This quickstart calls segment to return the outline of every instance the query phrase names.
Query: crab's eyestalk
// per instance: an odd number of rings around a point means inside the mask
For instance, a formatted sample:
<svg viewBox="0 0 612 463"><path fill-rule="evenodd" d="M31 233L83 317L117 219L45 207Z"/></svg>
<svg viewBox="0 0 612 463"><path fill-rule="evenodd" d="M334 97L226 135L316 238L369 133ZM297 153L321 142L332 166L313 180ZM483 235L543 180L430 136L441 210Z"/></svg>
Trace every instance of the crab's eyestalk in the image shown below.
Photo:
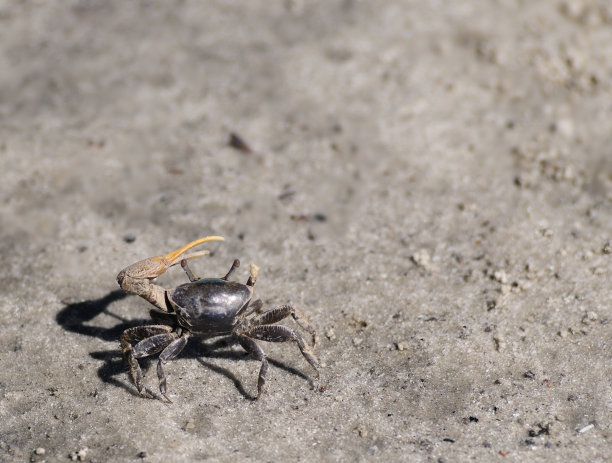
<svg viewBox="0 0 612 463"><path fill-rule="evenodd" d="M166 254L142 260L131 265L122 270L118 276L119 285L126 276L136 279L147 279L152 280L165 272L170 267L178 263L183 259L189 259L205 255L209 251L200 251L184 256L184 253L190 249L206 242L215 241L223 241L225 238L218 236L209 236L195 240L176 250Z"/></svg>

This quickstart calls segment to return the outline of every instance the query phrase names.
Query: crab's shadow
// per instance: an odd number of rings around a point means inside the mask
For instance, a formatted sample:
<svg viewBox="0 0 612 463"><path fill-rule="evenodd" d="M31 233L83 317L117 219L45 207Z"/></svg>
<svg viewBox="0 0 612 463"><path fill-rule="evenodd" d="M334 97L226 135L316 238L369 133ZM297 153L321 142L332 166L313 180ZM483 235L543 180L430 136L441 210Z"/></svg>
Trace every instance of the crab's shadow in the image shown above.
<svg viewBox="0 0 612 463"><path fill-rule="evenodd" d="M121 290L115 290L98 299L94 299L73 303L68 303L56 314L56 322L66 330L78 334L95 337L106 341L118 343L121 335L126 329L151 323L150 319L141 318L128 320L118 316L108 310L109 306L115 302L131 296ZM222 375L232 381L241 395L247 399L254 400L256 397L248 393L243 384L230 370L217 365L211 360L218 359L241 360L250 359L248 353L235 351L231 348L237 343L231 335L212 340L193 336L179 357L194 359L209 370ZM98 370L98 376L105 382L126 390L132 394L139 395L134 386L128 381L122 381L116 377L124 375L127 379L127 371L119 348L110 350L90 352L91 358L105 362ZM102 314L108 315L118 320L117 324L109 328L92 325L90 322ZM287 372L308 380L308 376L298 370L279 361L268 358L268 362L272 365ZM153 357L138 359L142 369L147 371ZM150 395L154 396L153 391L147 390Z"/></svg>

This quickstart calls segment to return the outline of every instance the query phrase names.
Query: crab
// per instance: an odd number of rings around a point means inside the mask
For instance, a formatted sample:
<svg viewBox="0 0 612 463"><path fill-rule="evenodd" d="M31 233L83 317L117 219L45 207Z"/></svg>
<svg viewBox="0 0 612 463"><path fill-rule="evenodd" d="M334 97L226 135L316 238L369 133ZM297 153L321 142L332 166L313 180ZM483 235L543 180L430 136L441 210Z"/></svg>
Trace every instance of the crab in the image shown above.
<svg viewBox="0 0 612 463"><path fill-rule="evenodd" d="M132 381L141 396L153 398L146 390L143 383L143 375L137 359L146 357L160 352L157 368L160 393L169 403L164 365L177 357L186 345L190 336L211 336L232 335L248 353L261 362L257 385L257 399L262 395L268 366L267 356L255 340L274 342L295 342L303 355L319 376L320 364L312 349L297 331L285 326L274 324L290 316L312 336L313 347L316 341L316 332L307 319L296 309L289 305L283 305L264 312L262 300L252 300L259 268L251 263L248 281L244 284L228 280L241 263L235 259L227 274L220 278L197 278L188 265L188 260L208 254L207 250L186 254L191 248L207 242L224 240L219 236L208 236L193 241L178 249L166 254L141 260L123 269L116 278L121 288L129 293L140 296L156 307L150 311L151 319L159 324L139 326L126 329L120 339L123 356L128 367ZM180 263L190 281L170 291L151 282L171 267Z"/></svg>

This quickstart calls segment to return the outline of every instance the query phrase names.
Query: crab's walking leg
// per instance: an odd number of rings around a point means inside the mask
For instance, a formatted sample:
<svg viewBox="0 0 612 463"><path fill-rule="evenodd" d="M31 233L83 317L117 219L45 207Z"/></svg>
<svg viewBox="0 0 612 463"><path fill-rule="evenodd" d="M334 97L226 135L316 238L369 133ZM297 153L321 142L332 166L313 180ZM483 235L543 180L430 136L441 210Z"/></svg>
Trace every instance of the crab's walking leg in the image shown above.
<svg viewBox="0 0 612 463"><path fill-rule="evenodd" d="M289 328L281 325L260 325L252 328L242 334L251 338L257 339L270 342L282 342L295 341L304 357L316 371L317 379L319 376L320 365L316 356L308 344L303 339L300 334ZM264 317L266 313L261 316Z"/></svg>
<svg viewBox="0 0 612 463"><path fill-rule="evenodd" d="M236 314L239 316L243 318L245 318L254 313L261 313L261 311L263 307L263 303L261 299L257 299L249 304L248 306L244 307L241 311L248 310L242 315L240 311Z"/></svg>
<svg viewBox="0 0 612 463"><path fill-rule="evenodd" d="M162 352L159 357L157 368L157 374L159 381L159 386L161 394L171 403L171 401L167 395L167 384L165 375L163 369L163 364L164 364L172 360L178 356L188 342L189 333L184 332L178 339L174 339Z"/></svg>
<svg viewBox="0 0 612 463"><path fill-rule="evenodd" d="M264 387L265 381L265 377L268 370L268 363L265 352L261 348L254 340L245 335L239 334L237 337L242 347L257 360L261 361L261 367L259 372L258 381L258 390L257 399L261 396Z"/></svg>
<svg viewBox="0 0 612 463"><path fill-rule="evenodd" d="M123 356L129 368L131 378L139 393L143 394L144 389L142 372L137 360L137 358L144 357L159 351L172 342L171 335L172 328L164 325L153 325L149 326L140 326L127 329L124 331L120 339ZM136 348L132 347L132 342L138 342Z"/></svg>
<svg viewBox="0 0 612 463"><path fill-rule="evenodd" d="M309 333L312 336L313 348L316 344L316 332L306 317L297 309L289 305L283 305L266 312L259 316L253 319L251 323L254 325L271 325L291 315L292 317L298 325Z"/></svg>

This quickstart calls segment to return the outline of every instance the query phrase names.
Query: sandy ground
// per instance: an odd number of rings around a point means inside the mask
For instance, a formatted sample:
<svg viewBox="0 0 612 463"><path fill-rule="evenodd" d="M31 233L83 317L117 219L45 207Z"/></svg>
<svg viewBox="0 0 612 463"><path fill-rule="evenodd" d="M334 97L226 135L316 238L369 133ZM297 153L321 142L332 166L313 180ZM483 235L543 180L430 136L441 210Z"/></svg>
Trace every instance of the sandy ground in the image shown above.
<svg viewBox="0 0 612 463"><path fill-rule="evenodd" d="M46 2L0 1L0 438L0 461L402 461L612 461L612 127L612 7L605 0L389 1L96 1ZM262 343L271 362L265 396L254 402L258 364L229 338L193 340L179 358L166 367L171 404L138 397L123 367L118 340L123 329L148 322L148 303L120 292L114 276L126 265L208 234L224 235L227 241L192 265L200 275L222 276L236 257L244 263L235 277L244 282L250 261L262 267L255 294L269 307L289 302L308 314L320 334L316 351L324 365L319 382L295 345ZM157 392L156 357L144 362L148 390ZM175 267L157 280L168 289L187 280ZM228 146L229 134L236 133L251 147L250 152Z"/></svg>

